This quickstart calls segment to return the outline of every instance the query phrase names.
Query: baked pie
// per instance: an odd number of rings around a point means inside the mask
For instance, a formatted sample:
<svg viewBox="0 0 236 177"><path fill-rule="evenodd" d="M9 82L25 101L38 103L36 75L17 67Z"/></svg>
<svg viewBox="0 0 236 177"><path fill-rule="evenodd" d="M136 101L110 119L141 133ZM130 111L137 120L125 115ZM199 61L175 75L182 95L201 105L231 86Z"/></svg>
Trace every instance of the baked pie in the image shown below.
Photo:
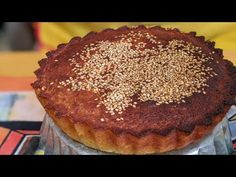
<svg viewBox="0 0 236 177"><path fill-rule="evenodd" d="M230 107L235 103L236 87L236 69L230 61L223 59L222 50L214 48L214 42L207 41L201 36L196 36L196 32L184 33L176 29L165 29L157 26L153 27L138 26L136 27L122 27L118 29L107 29L97 33L92 32L83 37L74 37L69 43L59 45L56 50L46 53L47 57L39 61L40 68L34 72L38 78L32 85L40 102L54 122L71 138L89 147L103 151L121 154L148 154L165 152L182 148L207 135L223 118Z"/></svg>

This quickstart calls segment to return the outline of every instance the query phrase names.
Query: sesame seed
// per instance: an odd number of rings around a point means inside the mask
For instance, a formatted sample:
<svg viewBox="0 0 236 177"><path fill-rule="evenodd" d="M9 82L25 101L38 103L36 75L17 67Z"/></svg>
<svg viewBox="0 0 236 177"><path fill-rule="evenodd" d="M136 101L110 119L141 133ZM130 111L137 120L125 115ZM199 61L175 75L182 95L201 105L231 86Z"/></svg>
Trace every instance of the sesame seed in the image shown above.
<svg viewBox="0 0 236 177"><path fill-rule="evenodd" d="M100 121L103 122L106 120L103 118L101 118Z"/></svg>

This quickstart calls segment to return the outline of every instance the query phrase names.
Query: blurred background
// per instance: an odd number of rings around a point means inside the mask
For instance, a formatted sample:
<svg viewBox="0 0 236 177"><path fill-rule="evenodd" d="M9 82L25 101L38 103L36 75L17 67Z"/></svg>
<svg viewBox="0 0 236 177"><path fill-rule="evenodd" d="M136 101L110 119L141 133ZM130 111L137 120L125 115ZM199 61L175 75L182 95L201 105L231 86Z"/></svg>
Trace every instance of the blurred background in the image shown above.
<svg viewBox="0 0 236 177"><path fill-rule="evenodd" d="M149 26L158 25L165 27L178 28L185 32L196 31L198 35L204 35L208 40L212 40L216 42L216 47L218 47L227 50L234 50L236 45L236 23L224 23L226 22L218 23L211 23L207 22L201 23L197 23L167 22L169 23L161 22L148 22L143 23L139 22L117 22L113 23L111 22L107 23L103 22L102 23L96 22L83 23L77 22L78 23L58 22L36 22L32 23L26 22L6 22L0 24L0 51L45 51L54 49L58 44L68 42L72 37L77 36L82 36L86 35L89 31L98 31L102 30L106 28L117 28L124 25L130 26L142 24Z"/></svg>
<svg viewBox="0 0 236 177"><path fill-rule="evenodd" d="M0 50L3 51L15 51L31 50L35 50L35 47L34 47L36 43L35 39L34 30L32 24L33 23L15 22L10 22L6 23L1 23L0 28Z"/></svg>

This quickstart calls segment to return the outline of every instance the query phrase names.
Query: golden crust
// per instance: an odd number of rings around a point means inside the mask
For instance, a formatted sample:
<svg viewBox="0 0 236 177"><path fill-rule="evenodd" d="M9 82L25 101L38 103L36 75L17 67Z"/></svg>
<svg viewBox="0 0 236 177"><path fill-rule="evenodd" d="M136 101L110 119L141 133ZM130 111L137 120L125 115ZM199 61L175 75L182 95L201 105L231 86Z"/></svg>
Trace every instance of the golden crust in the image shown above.
<svg viewBox="0 0 236 177"><path fill-rule="evenodd" d="M184 147L200 139L204 136L211 132L214 128L222 119L228 111L230 106L225 106L223 112L213 117L213 121L211 125L197 125L191 133L186 133L182 131L172 130L167 136L163 136L153 133L139 137L127 133L123 133L119 135L113 133L112 131L103 129L96 129L84 123L73 123L69 118L65 117L56 116L56 112L52 109L46 108L46 111L53 120L68 136L77 141L89 147L107 152L110 152L120 154L147 154L160 153L179 149ZM43 106L47 108L47 100L39 97L38 98Z"/></svg>

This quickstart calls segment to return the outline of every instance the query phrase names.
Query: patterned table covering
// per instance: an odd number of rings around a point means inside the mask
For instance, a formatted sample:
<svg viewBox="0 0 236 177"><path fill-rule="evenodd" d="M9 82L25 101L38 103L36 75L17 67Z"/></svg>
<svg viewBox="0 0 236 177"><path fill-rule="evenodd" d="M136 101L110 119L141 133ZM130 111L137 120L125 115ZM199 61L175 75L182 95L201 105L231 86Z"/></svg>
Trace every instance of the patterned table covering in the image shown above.
<svg viewBox="0 0 236 177"><path fill-rule="evenodd" d="M35 154L35 151L38 145L39 140L40 136L40 132L39 132L45 112L37 100L33 91L23 91L19 92L0 92L0 155L23 154Z"/></svg>

